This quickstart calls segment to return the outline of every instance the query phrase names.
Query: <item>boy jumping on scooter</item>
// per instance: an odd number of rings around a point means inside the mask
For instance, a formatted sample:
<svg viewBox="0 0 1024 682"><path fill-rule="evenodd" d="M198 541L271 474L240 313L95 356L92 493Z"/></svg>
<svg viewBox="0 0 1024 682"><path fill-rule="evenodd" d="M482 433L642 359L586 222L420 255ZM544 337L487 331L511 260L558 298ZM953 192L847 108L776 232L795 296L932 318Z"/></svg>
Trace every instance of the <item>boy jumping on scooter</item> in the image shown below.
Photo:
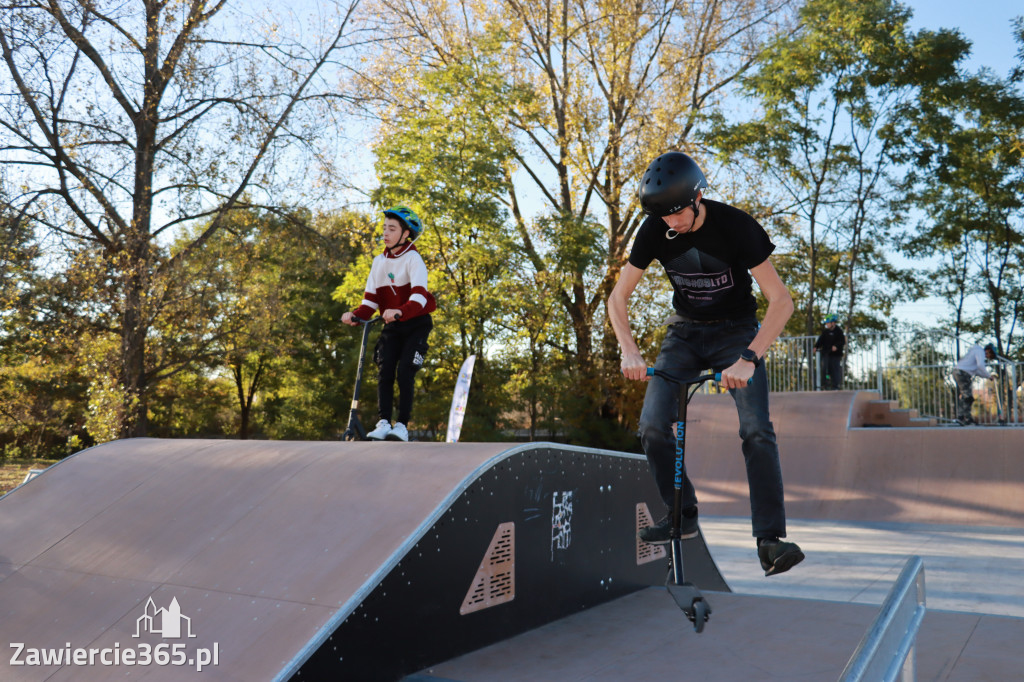
<svg viewBox="0 0 1024 682"><path fill-rule="evenodd" d="M435 298L428 290L428 273L424 262L413 243L422 233L422 222L412 210L404 206L395 206L384 211L383 237L386 249L373 260L361 304L354 311L343 313L341 321L354 326L360 323L355 319L368 320L379 311L385 323L375 348L373 358L378 367L378 404L379 420L374 430L367 434L367 439L407 441L412 408L415 375L422 365L428 348L427 340L432 327L431 313L437 308ZM392 427L394 388L396 376L399 390L398 418Z"/></svg>
<svg viewBox="0 0 1024 682"><path fill-rule="evenodd" d="M805 558L797 544L785 541L786 531L782 475L776 437L769 416L767 375L763 363L764 354L782 331L793 310L792 298L769 258L775 247L760 224L740 209L702 198L708 182L695 160L681 152L667 152L652 162L643 176L639 192L641 206L647 217L638 231L628 259L607 302L608 316L622 351L621 370L627 379L648 381L647 365L631 333L627 303L650 263L657 258L674 288L674 311L655 366L689 381L707 367L721 373L722 382L736 402L751 501L752 523L758 557L766 576L785 572ZM639 424L641 441L664 502L671 509L674 498L675 439L670 428L678 409L678 388L656 375L648 384ZM698 535L697 497L684 468L681 539ZM649 543L668 543L672 521L668 514L661 522L641 530L640 539ZM762 324L756 319L757 305L751 287L754 280L769 303Z"/></svg>

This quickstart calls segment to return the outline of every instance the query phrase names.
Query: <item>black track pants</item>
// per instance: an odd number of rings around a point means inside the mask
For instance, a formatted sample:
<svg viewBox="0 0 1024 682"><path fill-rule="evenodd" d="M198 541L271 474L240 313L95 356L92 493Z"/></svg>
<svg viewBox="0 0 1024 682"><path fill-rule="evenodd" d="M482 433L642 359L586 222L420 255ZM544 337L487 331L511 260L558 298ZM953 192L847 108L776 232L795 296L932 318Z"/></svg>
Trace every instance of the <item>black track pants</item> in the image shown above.
<svg viewBox="0 0 1024 682"><path fill-rule="evenodd" d="M433 325L430 315L424 315L405 321L401 320L385 325L375 347L374 360L378 367L378 404L379 418L391 421L394 399L394 385L397 377L399 393L398 422L408 425L412 413L415 374L423 364L428 348L427 340Z"/></svg>

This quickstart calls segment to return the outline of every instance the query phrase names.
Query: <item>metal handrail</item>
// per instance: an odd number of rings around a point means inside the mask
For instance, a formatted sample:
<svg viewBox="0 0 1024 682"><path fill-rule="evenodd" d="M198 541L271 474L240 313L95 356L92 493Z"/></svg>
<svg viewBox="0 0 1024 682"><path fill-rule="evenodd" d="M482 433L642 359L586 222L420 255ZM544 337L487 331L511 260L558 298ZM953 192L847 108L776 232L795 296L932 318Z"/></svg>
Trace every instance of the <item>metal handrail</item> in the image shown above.
<svg viewBox="0 0 1024 682"><path fill-rule="evenodd" d="M896 401L901 408L917 409L919 416L933 418L938 423L955 424L957 418L956 389L952 371L965 341L944 330L915 330L849 334L843 361L842 390L875 390L881 399ZM1017 385L1024 376L1024 362L1016 362L1000 357L989 368L999 377L997 382L974 380L974 416L979 423L1004 424L1024 427L1024 386ZM822 359L813 349L816 336L779 338L766 355L765 362L770 390L774 392L822 390Z"/></svg>
<svg viewBox="0 0 1024 682"><path fill-rule="evenodd" d="M916 676L915 641L925 614L925 589L923 561L917 556L913 556L907 562L884 602L874 622L858 646L840 677L840 682L892 682L900 678L904 682L912 682Z"/></svg>

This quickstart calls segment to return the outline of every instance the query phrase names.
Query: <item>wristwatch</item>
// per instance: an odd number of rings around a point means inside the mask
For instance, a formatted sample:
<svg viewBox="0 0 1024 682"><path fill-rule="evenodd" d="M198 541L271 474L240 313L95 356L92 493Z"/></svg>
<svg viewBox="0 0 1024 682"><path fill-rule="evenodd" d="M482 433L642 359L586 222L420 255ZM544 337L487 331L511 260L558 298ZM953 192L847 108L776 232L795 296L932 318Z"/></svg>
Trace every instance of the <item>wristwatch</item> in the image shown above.
<svg viewBox="0 0 1024 682"><path fill-rule="evenodd" d="M753 350L749 348L745 348L740 354L740 358L753 364L756 366L760 365L761 361Z"/></svg>

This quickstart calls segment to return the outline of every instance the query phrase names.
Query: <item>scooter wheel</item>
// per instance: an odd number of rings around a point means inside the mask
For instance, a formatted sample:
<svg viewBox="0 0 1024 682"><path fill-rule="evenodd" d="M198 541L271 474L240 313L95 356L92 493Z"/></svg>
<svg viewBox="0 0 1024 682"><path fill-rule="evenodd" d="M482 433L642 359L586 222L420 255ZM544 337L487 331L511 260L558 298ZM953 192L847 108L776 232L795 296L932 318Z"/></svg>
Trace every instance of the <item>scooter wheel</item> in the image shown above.
<svg viewBox="0 0 1024 682"><path fill-rule="evenodd" d="M693 601L694 623L694 628L696 633L701 633L705 624L709 617L708 603L702 599Z"/></svg>

